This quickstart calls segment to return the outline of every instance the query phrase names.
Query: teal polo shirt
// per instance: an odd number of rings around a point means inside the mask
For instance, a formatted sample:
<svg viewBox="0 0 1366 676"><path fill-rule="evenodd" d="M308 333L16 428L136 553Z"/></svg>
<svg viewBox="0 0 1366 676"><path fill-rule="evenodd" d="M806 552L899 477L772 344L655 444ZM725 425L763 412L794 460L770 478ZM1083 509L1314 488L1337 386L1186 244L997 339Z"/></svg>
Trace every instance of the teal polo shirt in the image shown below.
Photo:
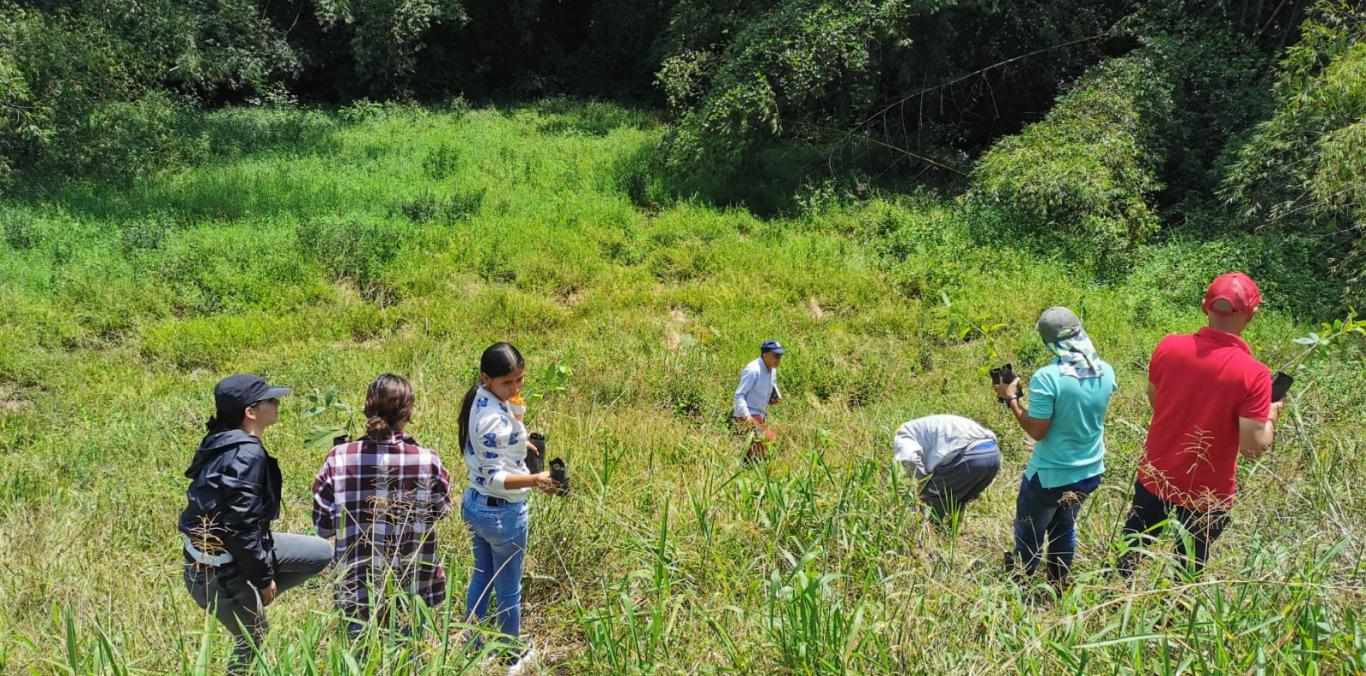
<svg viewBox="0 0 1366 676"><path fill-rule="evenodd" d="M1044 438L1036 443L1025 470L1027 479L1037 474L1043 488L1059 487L1104 473L1104 420L1110 399L1117 387L1113 370L1109 364L1103 364L1103 376L1093 378L1079 379L1061 374L1056 360L1051 364L1039 370L1031 377L1029 385L1028 416L1035 419L1051 419L1051 424Z"/></svg>

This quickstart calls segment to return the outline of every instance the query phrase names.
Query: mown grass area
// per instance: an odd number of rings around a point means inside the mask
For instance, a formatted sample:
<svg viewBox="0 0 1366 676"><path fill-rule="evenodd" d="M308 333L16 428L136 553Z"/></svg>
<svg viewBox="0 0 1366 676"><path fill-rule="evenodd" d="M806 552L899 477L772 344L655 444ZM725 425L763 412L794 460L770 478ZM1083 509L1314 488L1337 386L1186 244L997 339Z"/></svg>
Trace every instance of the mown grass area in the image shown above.
<svg viewBox="0 0 1366 676"><path fill-rule="evenodd" d="M1258 264L1237 242L1172 242L1150 247L1103 285L1056 259L974 239L972 217L950 199L890 197L762 220L741 209L669 200L648 158L664 130L650 115L599 104L556 103L497 109L360 108L344 112L224 111L206 117L202 134L218 159L125 186L94 184L30 190L0 210L0 622L0 670L172 672L221 667L230 643L196 608L182 586L175 521L215 381L231 372L250 371L297 388L265 440L284 468L286 504L277 531L309 530L310 483L323 455L305 446L307 393L333 386L358 406L368 381L383 370L406 375L419 391L413 433L462 475L455 417L484 346L505 338L527 354L532 377L556 361L573 370L566 392L549 395L530 416L570 466L575 496L534 499L523 625L554 667L577 673L730 671L749 672L1348 672L1366 669L1366 434L1361 342L1340 341L1307 359L1271 455L1242 469L1240 503L1206 578L1193 582L1159 561L1127 583L1103 575L1107 549L1119 532L1147 422L1144 366L1161 336L1201 326L1199 296L1214 273ZM1047 358L1031 327L1039 309L1058 303L1077 308L1121 383L1108 420L1109 474L1081 515L1078 586L1057 602L1038 604L1001 574L1017 484L1029 450L986 384L985 368L1001 360L1036 366ZM952 541L925 524L890 456L892 431L906 419L935 412L967 414L1001 433L1007 466ZM332 612L328 579L287 593L272 607L265 673L453 671L478 667L452 643L428 652L409 642L349 646ZM742 441L726 424L735 375L770 336L790 346L780 377L787 399L772 415L782 444L768 468L742 468ZM1272 290L1268 310L1248 331L1255 352L1275 368L1303 349L1292 341L1310 331ZM441 548L454 597L440 612L457 624L470 558L458 513L441 525Z"/></svg>

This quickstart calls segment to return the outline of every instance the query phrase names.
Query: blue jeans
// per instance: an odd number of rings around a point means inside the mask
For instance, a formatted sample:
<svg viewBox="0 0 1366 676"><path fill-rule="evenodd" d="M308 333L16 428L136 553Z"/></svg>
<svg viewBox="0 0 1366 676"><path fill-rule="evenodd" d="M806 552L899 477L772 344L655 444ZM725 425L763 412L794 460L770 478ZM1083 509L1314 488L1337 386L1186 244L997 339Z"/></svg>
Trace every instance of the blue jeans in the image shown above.
<svg viewBox="0 0 1366 676"><path fill-rule="evenodd" d="M484 620L488 613L491 598L496 594L498 602L497 618L500 632L516 640L520 634L521 604L521 581L528 536L528 508L526 502L504 504L494 507L487 504L488 498L468 488L462 501L462 517L471 530L474 562L467 593L467 613L478 622Z"/></svg>
<svg viewBox="0 0 1366 676"><path fill-rule="evenodd" d="M1032 575L1038 565L1047 538L1046 572L1050 580L1061 581L1066 579L1075 555L1076 542L1075 521L1083 502L1102 483L1100 474L1071 484L1050 488L1043 488L1037 474L1033 477L1022 477L1017 503L1014 525L1015 539L1014 559L1026 575Z"/></svg>

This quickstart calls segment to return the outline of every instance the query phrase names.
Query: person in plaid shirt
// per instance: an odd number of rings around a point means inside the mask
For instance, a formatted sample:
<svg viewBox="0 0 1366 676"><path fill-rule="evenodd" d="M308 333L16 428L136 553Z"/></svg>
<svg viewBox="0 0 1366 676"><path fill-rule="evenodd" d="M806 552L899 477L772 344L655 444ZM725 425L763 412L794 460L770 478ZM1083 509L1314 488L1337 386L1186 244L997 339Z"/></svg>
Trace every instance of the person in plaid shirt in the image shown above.
<svg viewBox="0 0 1366 676"><path fill-rule="evenodd" d="M413 390L406 380L390 373L378 376L368 389L365 406L367 432L363 438L332 448L314 482L313 520L319 536L336 538L334 560L344 573L338 585L338 604L349 619L352 633L359 632L373 614L383 622L390 599L382 598L381 591L392 587L414 595L433 608L443 603L446 594L445 573L437 558L436 522L450 513L451 487L449 474L434 451L422 447L403 431L415 408Z"/></svg>

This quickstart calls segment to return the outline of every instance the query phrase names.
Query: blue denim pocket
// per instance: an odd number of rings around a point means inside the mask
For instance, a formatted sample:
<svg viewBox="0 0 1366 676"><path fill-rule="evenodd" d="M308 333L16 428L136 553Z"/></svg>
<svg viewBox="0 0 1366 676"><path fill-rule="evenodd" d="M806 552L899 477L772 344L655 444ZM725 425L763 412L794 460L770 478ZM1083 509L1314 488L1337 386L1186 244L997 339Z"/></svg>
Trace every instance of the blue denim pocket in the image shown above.
<svg viewBox="0 0 1366 676"><path fill-rule="evenodd" d="M524 501L520 503L512 503L499 508L494 508L495 513L494 517L498 523L498 537L486 537L492 545L498 546L513 542L525 543L529 524L529 517L528 506Z"/></svg>
<svg viewBox="0 0 1366 676"><path fill-rule="evenodd" d="M462 503L462 516L474 534L495 546L524 539L528 528L528 511L526 502L509 503L496 507L488 506L483 496L472 490L467 492L466 496Z"/></svg>

